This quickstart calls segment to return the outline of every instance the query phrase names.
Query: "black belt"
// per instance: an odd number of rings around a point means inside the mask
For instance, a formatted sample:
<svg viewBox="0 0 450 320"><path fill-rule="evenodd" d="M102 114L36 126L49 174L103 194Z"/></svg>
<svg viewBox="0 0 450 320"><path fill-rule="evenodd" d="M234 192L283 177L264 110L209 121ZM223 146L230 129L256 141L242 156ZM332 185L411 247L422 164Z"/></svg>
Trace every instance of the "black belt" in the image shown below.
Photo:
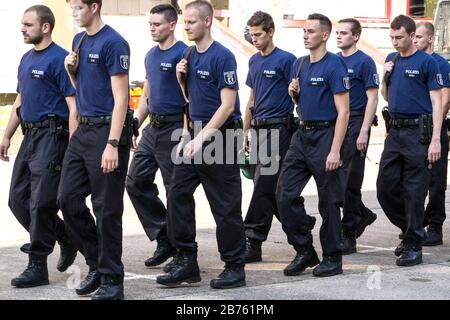
<svg viewBox="0 0 450 320"><path fill-rule="evenodd" d="M110 124L111 122L112 116L97 116L93 117L87 116L79 116L81 115L77 116L77 119L80 124L86 124L90 125L103 124Z"/></svg>
<svg viewBox="0 0 450 320"><path fill-rule="evenodd" d="M222 130L231 129L235 129L242 128L243 126L242 120L240 119L237 120L229 121L222 126L219 130L224 131ZM194 130L195 126L195 122L190 120L189 119L188 126L189 130ZM207 125L208 122L202 122L202 128Z"/></svg>
<svg viewBox="0 0 450 320"><path fill-rule="evenodd" d="M23 125L26 129L42 128L46 128L50 127L50 120L42 120L44 121L28 122L24 122Z"/></svg>
<svg viewBox="0 0 450 320"><path fill-rule="evenodd" d="M52 126L52 122L56 125L63 125L67 126L67 121L64 120L60 118L53 118L51 119L45 119L41 121L29 122L23 122L22 124L25 129L45 128L48 128Z"/></svg>
<svg viewBox="0 0 450 320"><path fill-rule="evenodd" d="M150 113L149 116L150 124L159 125L159 124L175 122L180 122L184 121L184 113L182 113L171 115L159 115L152 113Z"/></svg>
<svg viewBox="0 0 450 320"><path fill-rule="evenodd" d="M289 118L287 117L281 117L283 118L279 118L259 119L251 119L251 126L255 128L256 128L273 125L278 124L288 124Z"/></svg>
<svg viewBox="0 0 450 320"><path fill-rule="evenodd" d="M350 117L363 116L365 114L365 110L364 109L362 110L350 110Z"/></svg>
<svg viewBox="0 0 450 320"><path fill-rule="evenodd" d="M336 122L337 121L333 120L331 121L300 121L299 125L300 129L305 130L311 130L315 129L328 128L334 126Z"/></svg>
<svg viewBox="0 0 450 320"><path fill-rule="evenodd" d="M419 119L417 118L415 119L391 119L390 121L390 125L393 127L399 128L404 127L415 127L419 126Z"/></svg>

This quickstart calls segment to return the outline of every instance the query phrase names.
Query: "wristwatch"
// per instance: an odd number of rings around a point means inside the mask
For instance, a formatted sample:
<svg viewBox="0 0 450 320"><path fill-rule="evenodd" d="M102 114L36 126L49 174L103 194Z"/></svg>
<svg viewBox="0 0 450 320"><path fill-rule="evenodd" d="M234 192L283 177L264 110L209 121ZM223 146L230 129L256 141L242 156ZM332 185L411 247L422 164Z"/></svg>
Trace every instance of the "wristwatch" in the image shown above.
<svg viewBox="0 0 450 320"><path fill-rule="evenodd" d="M119 141L116 139L109 139L107 142L107 144L109 144L115 148L117 148L119 144Z"/></svg>

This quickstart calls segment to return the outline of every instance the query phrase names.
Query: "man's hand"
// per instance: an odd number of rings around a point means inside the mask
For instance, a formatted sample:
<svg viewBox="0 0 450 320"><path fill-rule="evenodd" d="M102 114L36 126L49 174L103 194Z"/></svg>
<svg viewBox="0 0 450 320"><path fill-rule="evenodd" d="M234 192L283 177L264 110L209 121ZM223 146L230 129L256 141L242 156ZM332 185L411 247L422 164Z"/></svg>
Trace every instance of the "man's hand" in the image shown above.
<svg viewBox="0 0 450 320"><path fill-rule="evenodd" d="M103 173L110 173L117 169L118 165L118 149L114 147L109 144L107 144L104 151L102 156L101 167L103 169Z"/></svg>
<svg viewBox="0 0 450 320"><path fill-rule="evenodd" d="M294 80L293 78L289 86L288 91L289 95L292 99L296 99L298 97L299 91L299 82L298 78L295 78Z"/></svg>
<svg viewBox="0 0 450 320"><path fill-rule="evenodd" d="M0 160L4 161L9 162L8 149L9 151L10 143L10 139L8 139L5 137L4 137L1 142L0 145Z"/></svg>
<svg viewBox="0 0 450 320"><path fill-rule="evenodd" d="M390 62L385 63L383 67L383 71L384 73L388 72L392 72L392 71L394 67L394 63L392 61L388 61Z"/></svg>
<svg viewBox="0 0 450 320"><path fill-rule="evenodd" d="M356 142L356 144L358 151L365 153L366 152L368 143L369 137L368 131L362 130L361 130Z"/></svg>
<svg viewBox="0 0 450 320"><path fill-rule="evenodd" d="M188 61L185 59L183 59L177 64L176 69L176 73L178 81L182 81L181 80L183 76L181 75L186 75L188 71Z"/></svg>
<svg viewBox="0 0 450 320"><path fill-rule="evenodd" d="M248 132L246 132L245 134L244 132L243 143L242 147L240 151L241 152L250 152L250 147L248 137Z"/></svg>
<svg viewBox="0 0 450 320"><path fill-rule="evenodd" d="M431 163L433 163L439 160L441 156L441 147L440 140L432 140L430 144L428 150L428 161Z"/></svg>
<svg viewBox="0 0 450 320"><path fill-rule="evenodd" d="M135 152L137 148L137 138L134 134L132 137L132 141L130 151Z"/></svg>
<svg viewBox="0 0 450 320"><path fill-rule="evenodd" d="M333 171L337 169L340 165L340 156L339 152L330 152L326 160L326 166L325 170L328 171Z"/></svg>
<svg viewBox="0 0 450 320"><path fill-rule="evenodd" d="M201 136L201 134L200 134L192 140L187 143L184 147L183 152L183 156L187 159L192 159L197 152L201 150L203 143Z"/></svg>
<svg viewBox="0 0 450 320"><path fill-rule="evenodd" d="M67 55L64 61L64 64L66 71L73 74L77 71L79 63L78 58L78 54L74 52L72 52Z"/></svg>

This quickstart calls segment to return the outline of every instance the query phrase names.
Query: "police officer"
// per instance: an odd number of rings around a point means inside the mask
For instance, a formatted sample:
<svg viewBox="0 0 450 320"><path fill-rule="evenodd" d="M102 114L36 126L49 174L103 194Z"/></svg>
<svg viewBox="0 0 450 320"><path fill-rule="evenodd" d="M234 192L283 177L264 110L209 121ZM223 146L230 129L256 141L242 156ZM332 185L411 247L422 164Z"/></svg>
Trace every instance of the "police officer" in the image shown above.
<svg viewBox="0 0 450 320"><path fill-rule="evenodd" d="M361 197L361 189L364 176L365 156L369 142L370 128L373 122L378 102L378 93L379 79L374 60L356 47L361 35L362 29L358 20L349 18L339 21L336 33L337 39L337 46L342 50L338 54L345 62L350 80L350 116L348 129L341 152L345 177L344 184L345 193L344 198L342 225L342 254L350 254L356 252L356 238L360 236L366 227L374 222L377 216L363 204Z"/></svg>
<svg viewBox="0 0 450 320"><path fill-rule="evenodd" d="M390 130L386 138L377 180L377 197L382 208L389 220L403 232L404 238L394 252L399 257L395 263L399 266L410 266L422 263L422 241L424 237L423 223L424 219L424 203L427 192L430 175L429 167L440 158L440 134L442 122L442 114L439 78L440 76L437 62L427 54L417 49L413 43L416 26L411 18L400 14L391 23L390 35L392 43L397 52L388 55L384 68L384 79L382 89L383 96L388 103L390 118ZM388 71L391 77L385 76Z"/></svg>
<svg viewBox="0 0 450 320"><path fill-rule="evenodd" d="M159 43L147 53L145 60L146 79L140 105L137 111L136 117L140 126L146 117L150 114L150 123L145 129L130 166L126 182L127 191L146 233L150 240L157 240L158 245L154 255L145 261L145 265L149 267L159 265L175 254L175 249L168 239L166 225L166 208L158 196L158 188L154 182L156 171L160 168L167 195L173 169L173 164L170 160L172 150L178 142L171 139L172 131L183 128L184 113L184 99L176 78L176 65L183 57L183 51L187 47L183 42L175 40L174 33L177 22L177 13L174 7L168 4L162 4L151 8L149 22L152 39Z"/></svg>
<svg viewBox="0 0 450 320"><path fill-rule="evenodd" d="M441 92L443 115L444 120L441 131L441 158L432 166L431 175L431 182L429 188L429 200L425 210L424 226L428 227L426 231L423 246L433 246L442 244L442 225L446 218L445 199L445 194L447 187L447 173L449 146L447 131L446 117L450 106L450 64L442 57L433 51L434 37L434 27L432 23L428 22L421 22L416 25L416 31L414 40L414 44L418 50L421 50L432 56L437 62L442 76L443 86Z"/></svg>
<svg viewBox="0 0 450 320"><path fill-rule="evenodd" d="M159 276L156 281L161 285L174 286L184 282L193 283L201 281L197 258L194 191L201 182L204 189L217 225L216 235L221 258L225 263L225 270L210 283L211 287L225 289L246 285L244 266L245 239L243 222L241 214L241 201L242 195L239 165L237 163L237 147L234 135L236 129L242 126L239 108L238 89L235 57L230 51L212 38L211 29L213 18L213 8L207 0L195 0L185 6L185 29L190 40L195 42L188 59L183 59L177 66L177 75L182 83L183 74L187 75L187 94L189 98L189 123L184 124L189 136L183 136L180 146L184 146L182 151L184 159L181 163L175 165L168 197L168 229L171 242L178 249L173 267L167 275ZM211 162L206 162L207 150L214 145L215 156L211 153ZM234 154L224 154L223 148ZM231 161L224 161L231 157ZM230 130L227 135L226 129ZM214 139L209 143L210 138Z"/></svg>
<svg viewBox="0 0 450 320"><path fill-rule="evenodd" d="M76 88L76 101L80 124L71 139L64 159L62 175L58 198L67 226L76 244L81 250L89 267L89 273L76 291L77 295L86 295L97 290L91 299L123 299L123 280L124 272L121 260L122 248L122 228L123 198L129 153L128 130L124 125L127 113L128 97L129 45L112 27L103 23L100 14L102 0L69 0L73 18L81 26L87 30L76 35L73 41L73 51L65 58L65 66ZM95 222L86 204L86 198L90 194L91 198Z"/></svg>
<svg viewBox="0 0 450 320"><path fill-rule="evenodd" d="M299 129L294 134L282 166L276 192L277 202L283 229L287 235L288 241L297 252L296 258L283 270L286 276L300 275L306 268L318 265L313 271L314 276L331 276L342 273L341 236L340 210L339 205L342 201L343 172L340 166L340 151L347 129L349 113L349 81L345 64L341 58L327 51L326 44L332 29L331 20L322 14L310 14L304 25L304 45L311 52L304 60L298 75L296 71L289 87L289 93L299 106L297 111L301 120ZM320 240L322 245L323 259L321 263L313 246L312 230L316 219L307 215L302 198L298 197L312 176L317 184L319 200L319 212L323 220L320 232ZM297 69L299 59L294 65L293 70Z"/></svg>
<svg viewBox="0 0 450 320"><path fill-rule="evenodd" d="M9 161L8 152L10 140L20 124L24 130L24 138L14 164L9 196L9 207L17 219L30 234L30 243L22 246L21 250L29 255L29 264L23 273L11 281L11 285L20 288L31 287L48 284L47 256L53 251L56 239L61 245L61 255L56 269L63 272L72 264L76 256L77 250L66 235L64 223L57 215L59 208L56 201L62 161L69 139L68 121L70 113L71 133L76 125L74 120L75 106L74 90L63 67L63 61L68 52L52 41L52 33L55 23L55 17L48 7L36 4L25 11L22 20L22 33L25 43L33 44L34 48L29 51L23 56L18 69L18 95L14 103L4 135L0 145L0 160Z"/></svg>
<svg viewBox="0 0 450 320"><path fill-rule="evenodd" d="M251 149L251 155L257 157L254 179L254 188L247 214L244 221L247 242L245 259L246 263L261 261L261 243L266 240L272 223L273 215L279 218L275 195L276 184L278 179L281 162L288 150L291 136L289 125L293 123L293 105L288 94L288 87L291 79L292 65L296 60L295 56L274 46L273 39L275 27L272 17L266 13L257 10L247 23L253 44L259 51L250 58L249 65L249 70L246 83L251 89L244 119L244 126L245 137L244 148L246 148L249 129L252 128L252 138L256 140L256 144L251 143L258 148ZM270 162L262 163L258 156L258 149L266 155Z"/></svg>

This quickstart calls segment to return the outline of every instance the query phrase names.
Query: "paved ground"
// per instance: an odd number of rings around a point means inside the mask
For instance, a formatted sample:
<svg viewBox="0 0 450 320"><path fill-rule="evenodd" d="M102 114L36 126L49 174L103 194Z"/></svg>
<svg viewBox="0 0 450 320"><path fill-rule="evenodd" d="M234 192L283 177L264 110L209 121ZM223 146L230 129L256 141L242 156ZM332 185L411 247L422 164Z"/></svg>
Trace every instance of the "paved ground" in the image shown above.
<svg viewBox="0 0 450 320"><path fill-rule="evenodd" d="M376 133L369 151L363 193L363 197L367 206L379 215L377 220L358 241L358 253L344 257L344 275L321 279L313 277L309 268L304 275L293 277L284 277L281 270L294 258L294 251L286 242L286 238L279 223L275 221L268 240L263 247L263 262L247 265L247 287L222 291L213 290L209 286L209 281L219 273L223 265L219 258L216 245L214 223L201 187L196 193L199 260L203 281L196 285L170 289L160 287L155 281L156 276L162 273L162 267L149 269L144 267L143 262L154 249L156 245L148 241L128 199L125 200L124 226L124 242L123 259L126 271L125 292L127 299L160 299L164 300L183 299L227 300L244 299L290 300L295 299L404 299L408 300L443 299L450 299L450 240L448 236L450 229L449 222L444 225L444 245L433 248L424 248L424 264L415 267L401 268L396 266L393 251L398 242L398 230L389 223L380 208L375 196L375 183L382 146L380 135ZM77 297L73 289L85 275L87 270L83 258L79 255L73 267L67 273L59 273L55 267L59 252L58 247L49 258L50 285L31 289L15 289L10 286L10 279L22 271L27 261L27 256L21 253L18 248L27 240L27 234L14 219L7 206L8 184L12 164L0 163L0 175L5 181L0 193L0 293L0 299L88 299ZM316 249L320 251L318 232L321 220L318 214L316 193L314 183L310 183L305 190L307 211L318 219L314 232L314 242ZM249 202L252 186L249 180L243 179L243 210L244 214ZM162 185L159 177L158 184Z"/></svg>

